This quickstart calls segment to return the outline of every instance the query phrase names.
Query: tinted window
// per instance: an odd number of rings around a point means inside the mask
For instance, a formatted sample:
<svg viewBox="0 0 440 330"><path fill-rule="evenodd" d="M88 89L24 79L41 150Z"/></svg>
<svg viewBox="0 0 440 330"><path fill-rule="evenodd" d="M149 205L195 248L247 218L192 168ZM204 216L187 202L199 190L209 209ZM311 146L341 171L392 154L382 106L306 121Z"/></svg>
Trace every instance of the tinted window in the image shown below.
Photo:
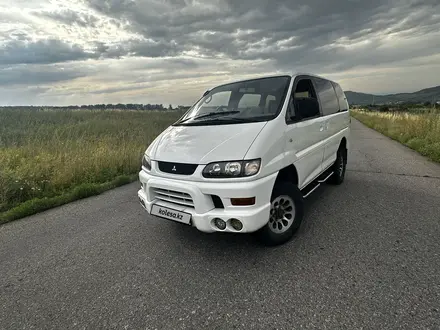
<svg viewBox="0 0 440 330"><path fill-rule="evenodd" d="M316 86L317 93L321 104L322 111L324 116L327 115L333 114L339 111L339 103L335 91L331 82L327 80L318 78L313 78L315 82Z"/></svg>
<svg viewBox="0 0 440 330"><path fill-rule="evenodd" d="M300 80L299 80L296 86L294 93L294 98L316 98L316 94L312 83L310 79L302 79Z"/></svg>
<svg viewBox="0 0 440 330"><path fill-rule="evenodd" d="M334 89L335 87L336 94L338 98L339 103L340 111L347 111L349 107L348 104L346 97L340 85L336 83L333 83Z"/></svg>
<svg viewBox="0 0 440 330"><path fill-rule="evenodd" d="M319 110L319 105L318 101L314 98L299 98L294 100L294 102L295 116L300 120L302 120L316 117L320 115Z"/></svg>
<svg viewBox="0 0 440 330"><path fill-rule="evenodd" d="M311 80L302 78L298 81L292 94L286 116L287 116L287 121L290 122L305 120L309 118L313 118L320 115L319 110L319 105L313 85Z"/></svg>

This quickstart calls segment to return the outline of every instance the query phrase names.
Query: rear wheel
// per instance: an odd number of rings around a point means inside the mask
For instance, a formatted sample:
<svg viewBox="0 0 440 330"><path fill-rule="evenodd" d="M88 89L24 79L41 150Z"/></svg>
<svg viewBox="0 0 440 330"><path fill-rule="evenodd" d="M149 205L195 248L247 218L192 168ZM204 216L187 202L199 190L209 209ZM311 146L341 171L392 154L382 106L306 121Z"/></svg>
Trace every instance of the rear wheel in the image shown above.
<svg viewBox="0 0 440 330"><path fill-rule="evenodd" d="M284 182L276 185L273 190L271 198L271 204L269 220L267 224L261 229L257 233L259 239L263 244L271 246L283 244L291 239L295 232L299 229L303 216L303 198L301 193L297 186L291 183Z"/></svg>
<svg viewBox="0 0 440 330"><path fill-rule="evenodd" d="M346 169L347 159L347 149L342 146L341 145L337 152L336 159L336 160L332 168L333 172L333 175L329 178L328 182L331 184L340 185L344 181Z"/></svg>

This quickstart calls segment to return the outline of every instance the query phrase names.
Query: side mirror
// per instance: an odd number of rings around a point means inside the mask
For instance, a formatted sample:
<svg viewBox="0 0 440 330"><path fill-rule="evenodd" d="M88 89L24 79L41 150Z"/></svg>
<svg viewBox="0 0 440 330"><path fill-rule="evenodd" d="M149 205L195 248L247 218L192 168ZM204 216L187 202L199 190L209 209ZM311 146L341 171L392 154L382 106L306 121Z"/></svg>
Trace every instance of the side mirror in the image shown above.
<svg viewBox="0 0 440 330"><path fill-rule="evenodd" d="M297 115L299 114L295 111L295 107L293 98L290 98L288 107L287 112L288 110L288 120L292 123L297 122L301 120L300 116Z"/></svg>
<svg viewBox="0 0 440 330"><path fill-rule="evenodd" d="M291 116L290 117L290 121L294 123L295 122L301 121L303 119L299 116L297 115L293 115Z"/></svg>

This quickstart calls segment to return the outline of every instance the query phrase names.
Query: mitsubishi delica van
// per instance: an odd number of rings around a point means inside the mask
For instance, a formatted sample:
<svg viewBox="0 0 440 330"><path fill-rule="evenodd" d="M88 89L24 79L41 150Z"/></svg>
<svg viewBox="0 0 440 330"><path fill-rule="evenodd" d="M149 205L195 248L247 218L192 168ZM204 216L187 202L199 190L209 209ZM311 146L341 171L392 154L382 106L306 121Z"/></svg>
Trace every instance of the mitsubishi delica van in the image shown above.
<svg viewBox="0 0 440 330"><path fill-rule="evenodd" d="M149 145L142 159L142 168L139 174L141 185L138 195L142 207L150 214L158 218L170 220L194 227L202 232L255 233L264 244L277 245L289 241L303 220L303 201L318 187L325 182L338 185L344 181L349 145L350 125L349 107L344 92L338 83L316 75L308 74L265 76L264 77L227 83L208 90L180 119L165 130Z"/></svg>

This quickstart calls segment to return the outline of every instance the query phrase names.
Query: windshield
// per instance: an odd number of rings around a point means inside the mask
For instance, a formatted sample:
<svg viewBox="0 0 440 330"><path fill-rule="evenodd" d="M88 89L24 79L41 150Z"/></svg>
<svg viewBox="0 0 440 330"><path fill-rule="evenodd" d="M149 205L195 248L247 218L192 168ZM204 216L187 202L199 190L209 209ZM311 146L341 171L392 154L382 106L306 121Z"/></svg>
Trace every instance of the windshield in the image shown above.
<svg viewBox="0 0 440 330"><path fill-rule="evenodd" d="M271 120L277 116L284 101L289 86L290 80L290 76L280 76L276 77L262 78L233 83L220 86L213 89L206 94L195 104L188 111L175 125L205 125L230 124L263 121Z"/></svg>

